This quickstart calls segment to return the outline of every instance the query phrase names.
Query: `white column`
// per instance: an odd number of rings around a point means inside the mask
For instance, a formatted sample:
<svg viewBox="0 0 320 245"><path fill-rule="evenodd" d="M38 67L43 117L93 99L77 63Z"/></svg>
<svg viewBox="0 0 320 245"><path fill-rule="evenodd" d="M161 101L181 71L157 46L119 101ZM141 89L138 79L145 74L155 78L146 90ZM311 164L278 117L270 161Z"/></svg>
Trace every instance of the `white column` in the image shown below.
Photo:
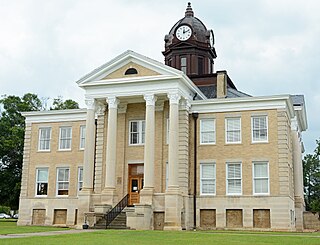
<svg viewBox="0 0 320 245"><path fill-rule="evenodd" d="M146 101L146 116L145 135L144 158L144 188L154 188L154 159L155 159L154 155L155 149L155 105L156 97L152 94L148 94L143 97Z"/></svg>
<svg viewBox="0 0 320 245"><path fill-rule="evenodd" d="M83 179L83 190L92 190L93 188L93 178L94 172L93 174L94 167L95 137L95 103L94 99L86 99L85 103L86 103L87 107L86 128L85 144L84 155L84 161L83 172L84 170Z"/></svg>
<svg viewBox="0 0 320 245"><path fill-rule="evenodd" d="M106 158L106 175L105 188L110 189L115 189L116 183L115 181L116 177L116 160L117 130L117 109L119 102L119 100L115 97L109 97L107 98L108 108L108 120L107 137Z"/></svg>
<svg viewBox="0 0 320 245"><path fill-rule="evenodd" d="M179 148L178 150L179 142L179 101L181 97L178 93L169 93L168 96L170 104L169 115L169 144L168 159L169 169L168 184L168 188L173 187L178 187L179 185L178 171L179 155Z"/></svg>

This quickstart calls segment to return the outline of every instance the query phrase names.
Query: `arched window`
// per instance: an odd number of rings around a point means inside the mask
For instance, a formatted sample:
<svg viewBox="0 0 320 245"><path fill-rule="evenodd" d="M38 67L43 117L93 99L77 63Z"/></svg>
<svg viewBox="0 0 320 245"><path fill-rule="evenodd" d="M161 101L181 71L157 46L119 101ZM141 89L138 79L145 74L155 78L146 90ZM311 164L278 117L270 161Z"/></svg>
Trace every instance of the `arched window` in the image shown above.
<svg viewBox="0 0 320 245"><path fill-rule="evenodd" d="M137 70L134 68L130 68L126 70L125 75L129 75L138 74Z"/></svg>

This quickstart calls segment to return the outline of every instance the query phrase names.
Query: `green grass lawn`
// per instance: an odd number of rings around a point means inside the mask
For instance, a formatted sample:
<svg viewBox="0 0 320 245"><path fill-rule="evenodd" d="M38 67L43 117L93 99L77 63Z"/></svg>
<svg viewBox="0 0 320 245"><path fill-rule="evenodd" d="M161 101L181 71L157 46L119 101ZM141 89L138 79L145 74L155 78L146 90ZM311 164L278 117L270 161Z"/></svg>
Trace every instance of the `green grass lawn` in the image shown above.
<svg viewBox="0 0 320 245"><path fill-rule="evenodd" d="M48 227L32 226L17 226L16 222L18 221L14 219L0 219L0 235L13 234L27 233L38 232L50 231L63 230L67 228L52 227ZM1 245L1 240L0 243Z"/></svg>
<svg viewBox="0 0 320 245"><path fill-rule="evenodd" d="M39 237L14 238L10 239L0 239L0 244L21 244L25 245L32 244L94 244L104 244L121 245L125 244L136 245L158 245L162 244L169 245L189 245L210 244L233 245L252 244L256 245L261 244L278 244L303 245L320 244L320 234L275 233L264 233L254 232L250 233L240 232L203 232L199 231L195 232L191 231L136 231L126 230L122 231L110 230L102 230L94 232L75 234L59 235L55 236Z"/></svg>

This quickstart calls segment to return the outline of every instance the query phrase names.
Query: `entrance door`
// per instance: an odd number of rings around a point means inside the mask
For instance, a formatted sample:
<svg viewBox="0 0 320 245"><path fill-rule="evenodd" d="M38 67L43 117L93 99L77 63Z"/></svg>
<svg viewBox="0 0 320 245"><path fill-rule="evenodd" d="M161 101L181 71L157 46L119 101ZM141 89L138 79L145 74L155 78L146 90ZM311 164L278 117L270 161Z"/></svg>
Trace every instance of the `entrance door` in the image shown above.
<svg viewBox="0 0 320 245"><path fill-rule="evenodd" d="M129 201L128 205L132 205L140 202L140 191L143 187L143 180L144 182L143 175L143 164L130 164L129 167L129 176L128 181L129 181L128 185Z"/></svg>

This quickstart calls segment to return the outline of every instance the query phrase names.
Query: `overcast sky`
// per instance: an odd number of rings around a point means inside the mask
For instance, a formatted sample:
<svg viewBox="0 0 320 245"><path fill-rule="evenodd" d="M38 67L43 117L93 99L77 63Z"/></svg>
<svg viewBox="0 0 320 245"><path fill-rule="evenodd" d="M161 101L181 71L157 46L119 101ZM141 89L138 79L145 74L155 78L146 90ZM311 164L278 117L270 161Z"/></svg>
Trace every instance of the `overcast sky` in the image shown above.
<svg viewBox="0 0 320 245"><path fill-rule="evenodd" d="M92 70L123 52L129 49L159 61L163 62L164 37L178 20L183 17L188 1L176 0L138 0L134 1L130 0L32 0L0 0L0 95L22 95L28 92L36 93L40 97L48 97L53 98L59 95L76 100L84 107L82 90L74 82ZM252 95L301 94L305 96L309 129L303 135L307 153L311 153L315 147L315 140L320 137L320 16L320 1L316 0L295 1L289 0L203 0L191 2L196 17L202 20L208 29L213 29L215 36L215 46L217 51L216 70L226 70L239 90Z"/></svg>

